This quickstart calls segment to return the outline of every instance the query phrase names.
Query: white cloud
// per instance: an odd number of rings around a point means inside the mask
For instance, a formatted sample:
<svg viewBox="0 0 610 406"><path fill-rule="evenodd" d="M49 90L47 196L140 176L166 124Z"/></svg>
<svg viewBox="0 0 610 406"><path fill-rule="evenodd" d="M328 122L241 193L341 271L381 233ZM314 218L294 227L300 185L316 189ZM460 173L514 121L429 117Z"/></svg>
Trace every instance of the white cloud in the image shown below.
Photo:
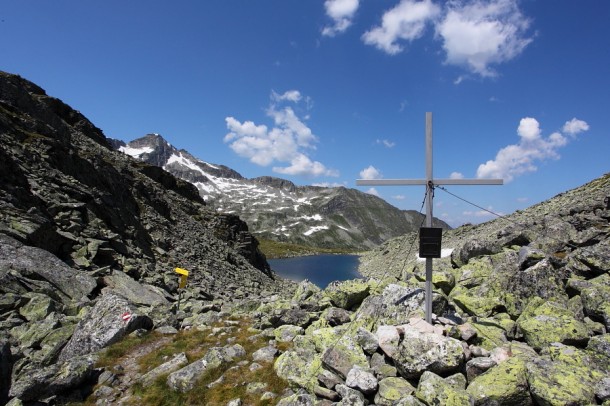
<svg viewBox="0 0 610 406"><path fill-rule="evenodd" d="M281 95L272 90L271 97L272 100L276 102L287 101L295 102L296 103L300 101L302 96L298 90L291 90L287 91Z"/></svg>
<svg viewBox="0 0 610 406"><path fill-rule="evenodd" d="M393 198L392 199L396 200L400 200L401 201L406 199L406 196L404 195L395 195L391 197Z"/></svg>
<svg viewBox="0 0 610 406"><path fill-rule="evenodd" d="M377 144L381 144L388 148L392 148L397 144L394 142L390 141L386 139L380 140L382 139L377 139L376 142Z"/></svg>
<svg viewBox="0 0 610 406"><path fill-rule="evenodd" d="M363 179L380 179L383 177L381 172L371 165L361 171L360 172L360 178Z"/></svg>
<svg viewBox="0 0 610 406"><path fill-rule="evenodd" d="M320 162L312 160L307 153L311 150L315 150L318 140L309 127L299 118L291 107L280 107L273 102L280 102L284 101L297 102L301 100L299 91L293 90L280 95L272 91L272 103L267 110L267 115L274 120L274 127L270 129L265 125L257 125L251 121L240 122L233 117L226 117L225 120L229 133L225 135L224 142L229 144L230 148L240 156L247 158L253 163L262 166L267 166L275 162L289 163L289 166L273 166L273 171L281 174L311 176L338 176L338 171L328 168Z"/></svg>
<svg viewBox="0 0 610 406"><path fill-rule="evenodd" d="M333 20L333 25L322 28L322 34L326 36L334 36L343 32L352 24L352 20L359 6L359 0L326 0L324 4L327 16Z"/></svg>
<svg viewBox="0 0 610 406"><path fill-rule="evenodd" d="M378 192L375 188L371 188L369 189L364 193L367 193L375 196L380 197L379 193Z"/></svg>
<svg viewBox="0 0 610 406"><path fill-rule="evenodd" d="M524 203L530 200L529 199L528 197L520 197L515 200L518 200L516 201L520 203Z"/></svg>
<svg viewBox="0 0 610 406"><path fill-rule="evenodd" d="M452 172L450 175L450 179L464 179L464 175L462 173L458 172Z"/></svg>
<svg viewBox="0 0 610 406"><path fill-rule="evenodd" d="M565 123L562 130L565 133L572 136L577 134L581 132L589 130L589 125L584 121L573 118L573 119Z"/></svg>
<svg viewBox="0 0 610 406"><path fill-rule="evenodd" d="M490 65L508 61L519 55L532 40L526 37L526 31L530 24L530 20L524 17L518 8L516 0L497 0L485 1L475 0L465 4L461 1L450 1L443 19L436 26L436 32L443 42L443 48L446 53L446 63L465 67L475 73L485 77L497 75Z"/></svg>
<svg viewBox="0 0 610 406"><path fill-rule="evenodd" d="M490 160L478 166L477 173L477 178L503 178L507 184L516 177L529 172L535 172L537 168L536 163L551 159L559 159L558 149L568 144L568 138L556 131L546 138L543 138L539 123L535 118L526 117L521 120L517 130L520 140L518 144L509 145L499 150L494 160ZM564 125L563 131L571 135L588 129L587 123L580 120L574 119Z"/></svg>
<svg viewBox="0 0 610 406"><path fill-rule="evenodd" d="M427 23L436 17L440 14L440 7L435 4L430 0L417 1L413 0L402 0L399 4L393 8L385 12L382 18L381 25L366 32L362 37L363 41L368 45L372 45L389 54L393 55L402 51L403 47L399 44L399 40L412 41L421 37L425 30Z"/></svg>

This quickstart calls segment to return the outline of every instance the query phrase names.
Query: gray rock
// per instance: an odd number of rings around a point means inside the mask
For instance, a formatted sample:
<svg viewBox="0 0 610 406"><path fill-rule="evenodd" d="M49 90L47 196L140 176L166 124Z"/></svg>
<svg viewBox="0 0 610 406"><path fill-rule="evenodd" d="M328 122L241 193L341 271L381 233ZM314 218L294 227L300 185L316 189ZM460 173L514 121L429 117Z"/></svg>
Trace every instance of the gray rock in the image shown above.
<svg viewBox="0 0 610 406"><path fill-rule="evenodd" d="M402 376L409 379L414 378L418 378L425 370L439 374L445 374L457 371L464 364L464 351L460 341L432 333L422 333L409 325L405 325L403 340L398 344L397 352L390 356L394 361L397 368Z"/></svg>
<svg viewBox="0 0 610 406"><path fill-rule="evenodd" d="M349 371L346 377L345 385L353 389L359 390L361 392L365 394L371 394L377 391L378 385L378 381L372 373L356 365Z"/></svg>
<svg viewBox="0 0 610 406"><path fill-rule="evenodd" d="M468 361L465 368L468 382L470 382L478 376L498 364L492 358L486 357L480 357L478 358L474 358Z"/></svg>
<svg viewBox="0 0 610 406"><path fill-rule="evenodd" d="M312 395L306 394L295 394L282 399L277 403L277 406L316 406L316 397Z"/></svg>
<svg viewBox="0 0 610 406"><path fill-rule="evenodd" d="M451 382L429 371L425 371L421 376L416 392L416 397L429 405L443 405L447 404L464 405L470 405L474 406L475 402L473 397L462 388L454 386Z"/></svg>
<svg viewBox="0 0 610 406"><path fill-rule="evenodd" d="M8 394L11 382L12 367L13 363L11 351L9 342L4 340L0 339L0 404L5 404L8 400Z"/></svg>
<svg viewBox="0 0 610 406"><path fill-rule="evenodd" d="M123 297L132 303L138 306L162 306L169 307L169 303L165 297L153 287L139 282L135 280L125 273L120 271L115 271L111 275L104 277L104 282L107 287L110 290L115 294Z"/></svg>
<svg viewBox="0 0 610 406"><path fill-rule="evenodd" d="M356 341L361 347L365 353L371 355L376 352L379 347L377 338L374 334L367 330L359 327L356 333Z"/></svg>
<svg viewBox="0 0 610 406"><path fill-rule="evenodd" d="M339 376L332 372L322 368L319 373L317 379L321 383L327 388L332 390L338 384L344 383L342 379Z"/></svg>
<svg viewBox="0 0 610 406"><path fill-rule="evenodd" d="M118 341L123 337L139 328L151 329L153 325L152 320L147 316L140 313L136 308L123 298L110 293L100 297L88 315L79 322L72 337L59 356L59 361L64 361L76 356L92 353ZM131 317L126 321L122 318L127 314Z"/></svg>
<svg viewBox="0 0 610 406"><path fill-rule="evenodd" d="M56 364L43 368L32 366L21 371L17 379L13 383L9 392L9 397L16 397L23 401L32 401L47 398L67 391L76 389L92 378L95 359L90 356L83 356L79 357L73 357L65 362Z"/></svg>
<svg viewBox="0 0 610 406"><path fill-rule="evenodd" d="M278 354L278 349L273 346L268 346L261 348L253 353L252 357L254 361L259 362L263 361L266 362L270 362L274 361L276 354Z"/></svg>
<svg viewBox="0 0 610 406"><path fill-rule="evenodd" d="M293 325L282 325L274 330L274 336L278 342L289 342L293 341L295 337L304 333L304 329L302 327Z"/></svg>
<svg viewBox="0 0 610 406"><path fill-rule="evenodd" d="M607 378L604 378L596 385L595 390L595 394L598 399L602 402L604 402L608 400L610 400L610 377L605 377Z"/></svg>
<svg viewBox="0 0 610 406"><path fill-rule="evenodd" d="M198 378L202 376L207 371L227 364L231 362L236 358L245 356L245 350L241 345L237 344L231 346L210 348L204 356L204 357L170 374L167 378L167 384L173 391L186 392L193 388Z"/></svg>
<svg viewBox="0 0 610 406"><path fill-rule="evenodd" d="M140 379L141 384L145 387L153 384L156 379L162 375L171 373L183 367L188 364L188 360L185 353L180 353L172 358L172 359L160 365L144 374Z"/></svg>
<svg viewBox="0 0 610 406"><path fill-rule="evenodd" d="M342 400L336 405L347 406L366 406L367 402L363 394L359 391L342 384L340 384L335 387L335 389L340 396Z"/></svg>
<svg viewBox="0 0 610 406"><path fill-rule="evenodd" d="M329 326L336 326L344 324L350 321L351 312L341 308L335 307L330 308L326 309L322 316L328 323Z"/></svg>
<svg viewBox="0 0 610 406"><path fill-rule="evenodd" d="M380 406L390 406L401 399L405 398L405 397L414 393L415 389L409 382L401 378L395 377L388 377L379 381L379 389L374 399L376 404Z"/></svg>

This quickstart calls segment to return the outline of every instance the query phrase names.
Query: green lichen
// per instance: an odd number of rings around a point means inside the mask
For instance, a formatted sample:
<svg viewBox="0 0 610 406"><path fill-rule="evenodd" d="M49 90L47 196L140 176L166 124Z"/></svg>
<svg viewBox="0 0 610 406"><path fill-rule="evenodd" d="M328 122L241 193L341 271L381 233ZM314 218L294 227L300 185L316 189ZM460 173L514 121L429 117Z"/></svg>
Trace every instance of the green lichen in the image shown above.
<svg viewBox="0 0 610 406"><path fill-rule="evenodd" d="M477 404L491 404L514 405L516 406L532 404L526 377L526 361L518 357L512 357L475 378L467 388L467 392L471 394Z"/></svg>

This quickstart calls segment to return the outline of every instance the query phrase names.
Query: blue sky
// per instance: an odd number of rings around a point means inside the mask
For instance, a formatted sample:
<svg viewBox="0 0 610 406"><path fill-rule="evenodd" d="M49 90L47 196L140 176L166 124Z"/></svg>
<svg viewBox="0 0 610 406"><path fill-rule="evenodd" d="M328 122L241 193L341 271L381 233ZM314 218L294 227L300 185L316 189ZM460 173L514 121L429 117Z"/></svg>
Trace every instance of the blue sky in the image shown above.
<svg viewBox="0 0 610 406"><path fill-rule="evenodd" d="M507 183L503 186L451 186L447 190L502 215L522 209L610 172L610 2L595 0L526 0L450 1L381 0L143 1L0 1L0 69L23 76L88 116L107 136L128 141L152 132L161 133L168 141L206 161L229 166L248 178L273 174L301 185L320 184L354 187L356 178L421 178L425 176L425 112L434 113L434 176L439 177L502 177ZM489 214L437 190L433 213L453 225L490 220ZM424 194L423 186L359 188L376 194L399 208L419 210Z"/></svg>

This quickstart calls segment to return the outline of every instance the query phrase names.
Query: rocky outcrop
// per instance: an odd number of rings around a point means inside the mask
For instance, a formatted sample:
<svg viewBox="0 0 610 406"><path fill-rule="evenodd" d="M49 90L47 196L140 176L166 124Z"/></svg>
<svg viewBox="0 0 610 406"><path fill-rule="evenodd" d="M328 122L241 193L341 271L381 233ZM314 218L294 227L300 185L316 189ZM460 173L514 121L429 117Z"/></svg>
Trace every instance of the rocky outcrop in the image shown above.
<svg viewBox="0 0 610 406"><path fill-rule="evenodd" d="M178 280L174 267L189 269L189 289L183 293L183 299L196 298L206 303L195 309L185 309L202 315L219 304L265 296L291 289L290 284L275 277L244 222L234 215L220 215L206 206L195 187L156 166L137 161L113 149L103 133L78 112L21 77L0 72L0 379L0 405L10 398L28 403L51 398L53 402L89 386L97 378L93 365L96 352L135 330L179 324L187 317L184 306L177 310Z"/></svg>

